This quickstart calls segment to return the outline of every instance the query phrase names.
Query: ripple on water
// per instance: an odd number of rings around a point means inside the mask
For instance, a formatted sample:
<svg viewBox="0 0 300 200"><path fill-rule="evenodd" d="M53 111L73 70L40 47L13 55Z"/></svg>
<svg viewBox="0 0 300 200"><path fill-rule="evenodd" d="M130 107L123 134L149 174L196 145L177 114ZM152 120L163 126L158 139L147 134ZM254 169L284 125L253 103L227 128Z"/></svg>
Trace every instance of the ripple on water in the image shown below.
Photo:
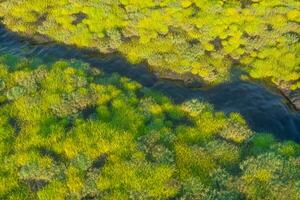
<svg viewBox="0 0 300 200"><path fill-rule="evenodd" d="M216 109L226 113L235 112L241 113L247 121L252 129L256 131L274 133L278 137L282 139L290 138L288 139L300 140L299 128L300 114L291 111L288 106L284 102L284 98L278 94L274 93L260 85L252 83L240 81L220 85L206 91L204 95L205 99L214 105Z"/></svg>

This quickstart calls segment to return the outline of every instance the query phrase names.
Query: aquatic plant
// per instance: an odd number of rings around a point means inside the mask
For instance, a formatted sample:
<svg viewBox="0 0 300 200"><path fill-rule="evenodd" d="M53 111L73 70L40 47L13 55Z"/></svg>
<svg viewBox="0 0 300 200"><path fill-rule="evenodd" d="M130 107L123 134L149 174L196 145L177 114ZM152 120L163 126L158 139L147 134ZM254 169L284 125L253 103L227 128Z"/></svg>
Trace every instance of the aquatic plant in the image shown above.
<svg viewBox="0 0 300 200"><path fill-rule="evenodd" d="M86 0L62 0L58 1L28 0L1 1L0 5L1 11L0 15L3 19L3 23L11 30L24 33L30 36L41 34L63 43L77 45L81 47L92 47L106 53L118 51L125 55L129 61L136 63L146 60L156 71L169 70L179 73L185 73L189 72L200 77L209 84L216 84L230 79L232 68L237 68L252 78L270 80L280 88L286 88L295 89L300 87L299 52L299 20L300 16L299 7L299 2L295 0L286 1L282 0L256 0L234 1L217 0L213 1L206 0L202 1L190 0L165 0L159 1L149 0L141 2L133 0L106 0L102 1Z"/></svg>
<svg viewBox="0 0 300 200"><path fill-rule="evenodd" d="M0 199L83 199L87 198L118 199L268 199L276 198L283 199L299 199L299 167L300 145L291 141L281 142L269 134L256 133L250 130L245 121L238 113L227 115L215 111L211 105L203 101L191 100L178 105L160 93L152 91L129 79L116 74L108 75L80 61L54 60L48 63L42 61L40 65L35 65L31 60L4 55L0 59L0 78L5 83L1 91L1 101L6 102L0 105ZM19 91L16 87L23 87L22 92Z"/></svg>

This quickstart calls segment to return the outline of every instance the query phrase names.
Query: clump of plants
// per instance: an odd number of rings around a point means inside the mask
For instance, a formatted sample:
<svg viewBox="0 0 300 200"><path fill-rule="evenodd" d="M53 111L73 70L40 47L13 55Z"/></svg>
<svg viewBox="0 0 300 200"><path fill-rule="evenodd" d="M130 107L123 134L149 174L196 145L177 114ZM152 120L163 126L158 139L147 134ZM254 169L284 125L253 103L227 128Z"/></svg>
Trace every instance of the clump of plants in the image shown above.
<svg viewBox="0 0 300 200"><path fill-rule="evenodd" d="M213 199L299 199L300 159L300 146L292 141L284 142L277 141L272 135L255 133L248 128L247 124L239 114L233 113L228 116L220 112L216 112L210 104L194 99L178 105L166 97L118 74L108 75L78 60L62 60L49 63L3 55L0 59L0 78L1 82L0 101L0 199L59 199Z"/></svg>

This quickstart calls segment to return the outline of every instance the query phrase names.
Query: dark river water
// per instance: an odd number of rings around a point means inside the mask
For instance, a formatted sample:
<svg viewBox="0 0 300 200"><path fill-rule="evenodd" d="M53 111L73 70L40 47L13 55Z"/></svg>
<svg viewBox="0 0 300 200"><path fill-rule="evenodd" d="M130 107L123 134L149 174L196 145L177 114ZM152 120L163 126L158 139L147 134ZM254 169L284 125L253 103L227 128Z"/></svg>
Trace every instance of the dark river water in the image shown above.
<svg viewBox="0 0 300 200"><path fill-rule="evenodd" d="M148 70L146 65L141 64L137 65L130 64L122 56L102 56L94 51L85 49L80 49L73 47L55 43L45 44L38 44L33 42L29 39L8 31L2 26L0 26L0 53L8 53L29 58L36 57L43 59L80 59L102 70L107 73L112 73L116 72L124 76L126 76L140 83L144 86L160 92L169 97L175 102L178 103L191 99L198 99L206 101L214 105L215 109L226 113L237 112L241 114L246 120L252 130L259 132L266 132L274 134L278 139L291 139L300 142L300 113L295 112L290 109L285 102L285 98L278 93L269 90L261 85L249 82L241 81L236 81L219 85L209 89L193 89L185 86L182 82L159 79L152 73Z"/></svg>

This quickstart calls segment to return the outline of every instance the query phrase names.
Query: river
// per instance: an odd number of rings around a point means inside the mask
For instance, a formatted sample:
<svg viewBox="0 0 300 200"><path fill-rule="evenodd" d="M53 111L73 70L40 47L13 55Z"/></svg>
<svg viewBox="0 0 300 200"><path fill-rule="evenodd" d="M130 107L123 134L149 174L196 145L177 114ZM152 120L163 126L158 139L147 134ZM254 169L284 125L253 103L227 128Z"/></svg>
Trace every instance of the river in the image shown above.
<svg viewBox="0 0 300 200"><path fill-rule="evenodd" d="M123 76L126 76L138 82L144 86L160 92L172 99L176 104L191 99L199 99L211 103L217 111L221 111L227 114L233 112L238 112L244 117L253 131L271 133L281 140L290 139L300 142L300 113L293 110L286 104L286 99L278 92L268 89L262 85L256 83L237 80L219 85L208 89L200 88L197 89L188 87L180 81L175 81L157 78L148 68L145 64L131 64L119 55L114 55L104 56L98 53L94 50L82 49L52 42L43 44L37 43L30 39L15 33L8 31L4 26L0 26L0 53L7 53L28 58L35 58L37 57L46 61L50 59L79 59L101 69L107 73L118 73Z"/></svg>

